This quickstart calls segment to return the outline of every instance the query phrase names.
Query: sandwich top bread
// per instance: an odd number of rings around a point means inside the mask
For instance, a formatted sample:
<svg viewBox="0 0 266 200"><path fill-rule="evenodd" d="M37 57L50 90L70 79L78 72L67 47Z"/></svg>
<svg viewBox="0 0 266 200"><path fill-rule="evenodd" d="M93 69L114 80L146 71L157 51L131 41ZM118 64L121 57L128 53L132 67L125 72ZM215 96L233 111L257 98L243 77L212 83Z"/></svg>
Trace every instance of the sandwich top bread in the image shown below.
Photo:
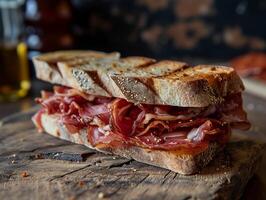
<svg viewBox="0 0 266 200"><path fill-rule="evenodd" d="M210 162L229 140L232 128L247 130L250 126L246 114L242 107L242 100L241 93L244 88L241 80L232 68L220 66L201 65L192 67L182 62L166 60L160 61L143 57L131 57L121 58L119 53L106 53L90 51L60 51L41 55L34 58L37 77L41 79L62 86L55 86L53 92L42 91L41 98L35 99L42 107L32 119L39 130L60 138L87 146L106 153L111 153L146 163L169 169L182 174L194 174Z"/></svg>
<svg viewBox="0 0 266 200"><path fill-rule="evenodd" d="M244 87L239 77L233 69L228 67L208 65L201 65L192 67L187 64L182 62L166 60L162 61L157 61L153 59L141 57L132 57L120 58L120 53L105 53L90 51L64 51L58 52L50 53L35 57L33 61L35 65L36 73L37 77L43 80L77 89L85 93L109 97L117 97L125 99L136 104L140 103L151 104L161 104L186 107L202 107L222 102L224 97L233 93L237 93L242 91Z"/></svg>

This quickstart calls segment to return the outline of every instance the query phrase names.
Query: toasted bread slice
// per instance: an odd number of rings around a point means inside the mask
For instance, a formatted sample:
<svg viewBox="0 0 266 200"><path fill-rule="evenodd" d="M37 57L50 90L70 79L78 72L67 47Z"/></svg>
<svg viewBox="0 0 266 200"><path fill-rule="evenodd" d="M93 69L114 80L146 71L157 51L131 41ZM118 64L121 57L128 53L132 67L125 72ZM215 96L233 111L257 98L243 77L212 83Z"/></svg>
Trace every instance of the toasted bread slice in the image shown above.
<svg viewBox="0 0 266 200"><path fill-rule="evenodd" d="M56 115L42 114L41 119L42 125L45 131L51 135L65 140L84 145L90 148L95 149L104 153L117 155L128 158L131 158L138 161L156 166L168 169L181 174L188 175L196 173L210 162L215 156L224 147L216 143L211 143L208 148L203 151L196 154L183 153L179 152L172 151L154 150L147 149L135 146L124 146L114 147L107 144L101 145L94 148L89 142L87 135L87 129L80 130L79 133L74 134L69 132L62 124L59 124Z"/></svg>
<svg viewBox="0 0 266 200"><path fill-rule="evenodd" d="M165 60L158 62L154 59L142 57L132 57L120 58L119 53L106 53L90 51L61 51L38 56L33 59L35 66L37 77L43 80L75 88L90 94L111 97L111 96L122 98L134 103L159 104L188 107L203 107L223 101L223 97L233 93L241 92L244 88L242 81L232 68L220 66L210 66L204 65L192 67L187 64L182 62Z"/></svg>
<svg viewBox="0 0 266 200"><path fill-rule="evenodd" d="M101 52L93 51L82 51L75 50L71 51L60 51L43 54L33 58L33 62L35 67L36 75L39 79L53 83L71 87L81 90L78 83L72 75L72 66L82 66L82 64L87 62L88 59L97 59L101 58L115 60L119 59L120 55L119 53L115 52L109 54ZM96 90L101 93L102 92L101 87L96 88ZM103 93L102 96L108 96L108 94ZM61 63L68 63L68 65L60 64Z"/></svg>

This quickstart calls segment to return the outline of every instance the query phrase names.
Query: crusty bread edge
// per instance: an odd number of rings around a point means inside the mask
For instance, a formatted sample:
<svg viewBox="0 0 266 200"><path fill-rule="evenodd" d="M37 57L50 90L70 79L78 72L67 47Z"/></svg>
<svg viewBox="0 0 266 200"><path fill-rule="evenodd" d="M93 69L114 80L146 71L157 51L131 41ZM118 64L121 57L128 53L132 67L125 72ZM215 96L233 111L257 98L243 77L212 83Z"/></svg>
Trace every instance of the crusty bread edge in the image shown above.
<svg viewBox="0 0 266 200"><path fill-rule="evenodd" d="M168 169L175 172L180 174L189 175L194 174L200 171L200 169L207 165L223 147L216 143L211 143L207 149L200 153L195 155L183 154L178 154L171 152L159 150L152 150L134 146L123 147L119 147L115 148L107 145L102 145L99 147L93 147L89 142L87 138L87 132L85 128L78 133L73 134L68 132L68 131L64 126L59 124L56 117L52 115L42 114L41 120L44 131L51 135L59 138L65 140L84 145L90 148L95 149L101 152L109 154L113 154L132 159L148 164Z"/></svg>

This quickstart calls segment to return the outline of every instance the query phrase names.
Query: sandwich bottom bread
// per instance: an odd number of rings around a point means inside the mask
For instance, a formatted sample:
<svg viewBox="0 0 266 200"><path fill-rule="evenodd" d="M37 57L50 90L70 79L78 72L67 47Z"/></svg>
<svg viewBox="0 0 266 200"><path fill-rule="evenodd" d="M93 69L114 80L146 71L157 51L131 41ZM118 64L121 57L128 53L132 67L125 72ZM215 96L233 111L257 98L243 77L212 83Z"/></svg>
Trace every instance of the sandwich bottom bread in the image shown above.
<svg viewBox="0 0 266 200"><path fill-rule="evenodd" d="M80 51L76 53L72 51L68 53L49 54L35 58L35 66L38 77L44 80L57 84L52 92L42 91L40 97L35 100L41 105L41 109L33 116L33 121L37 128L59 138L87 146L105 153L110 153L133 159L145 163L165 168L181 174L189 175L197 172L211 161L218 152L222 150L230 138L232 128L245 130L250 127L246 114L242 107L242 98L241 93L244 88L240 79L232 68L213 66L190 67L186 64L176 64L176 61L158 61L136 57L132 57L122 60L118 56L110 58L110 55L83 52L82 57ZM133 98L128 98L123 92L127 91L121 82L125 83ZM143 64L143 60L149 60L149 63ZM163 92L167 93L167 99L163 99L165 96ZM139 99L139 94L146 97ZM181 87L183 92L176 90ZM150 100L146 101L147 93ZM187 86L189 93L184 90ZM46 70L50 74L44 74ZM206 95L206 102L203 101ZM141 65L136 65L141 61Z"/></svg>
<svg viewBox="0 0 266 200"><path fill-rule="evenodd" d="M214 142L209 145L206 148L194 153L183 152L178 150L168 151L157 149L151 149L139 147L140 146L124 145L122 144L113 146L106 144L102 144L94 146L91 143L88 139L88 135L89 129L85 128L81 130L77 133L72 133L63 125L58 122L58 117L45 114L41 115L41 121L44 131L56 137L79 144L82 144L90 148L95 149L104 153L110 154L110 153L124 157L129 158L142 162L156 166L166 168L181 174L192 174L196 172L203 167L206 166L223 147L221 144Z"/></svg>

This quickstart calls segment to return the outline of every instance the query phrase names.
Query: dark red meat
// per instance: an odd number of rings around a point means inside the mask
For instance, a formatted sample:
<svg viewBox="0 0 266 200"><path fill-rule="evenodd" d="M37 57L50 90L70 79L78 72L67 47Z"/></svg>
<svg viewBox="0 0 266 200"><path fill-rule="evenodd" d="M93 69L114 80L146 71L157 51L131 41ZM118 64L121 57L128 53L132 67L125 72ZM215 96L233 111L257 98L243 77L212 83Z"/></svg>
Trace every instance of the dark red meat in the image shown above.
<svg viewBox="0 0 266 200"><path fill-rule="evenodd" d="M74 89L56 86L53 93L49 92L42 92L42 97L35 100L42 105L42 109L32 118L39 129L42 129L41 120L42 113L47 113L51 115L56 115L60 123L64 124L71 134L77 133L82 129L87 128L88 132L88 139L92 145L111 143L114 141L130 145L136 145L154 149L173 150L181 147L188 148L197 148L201 146L205 146L211 141L216 141L223 144L227 142L229 138L231 128L246 129L250 127L245 111L243 111L241 94L236 94L228 96L222 104L209 106L204 108L189 108L173 106L157 105L135 105L123 99L115 98L110 98L88 95Z"/></svg>

